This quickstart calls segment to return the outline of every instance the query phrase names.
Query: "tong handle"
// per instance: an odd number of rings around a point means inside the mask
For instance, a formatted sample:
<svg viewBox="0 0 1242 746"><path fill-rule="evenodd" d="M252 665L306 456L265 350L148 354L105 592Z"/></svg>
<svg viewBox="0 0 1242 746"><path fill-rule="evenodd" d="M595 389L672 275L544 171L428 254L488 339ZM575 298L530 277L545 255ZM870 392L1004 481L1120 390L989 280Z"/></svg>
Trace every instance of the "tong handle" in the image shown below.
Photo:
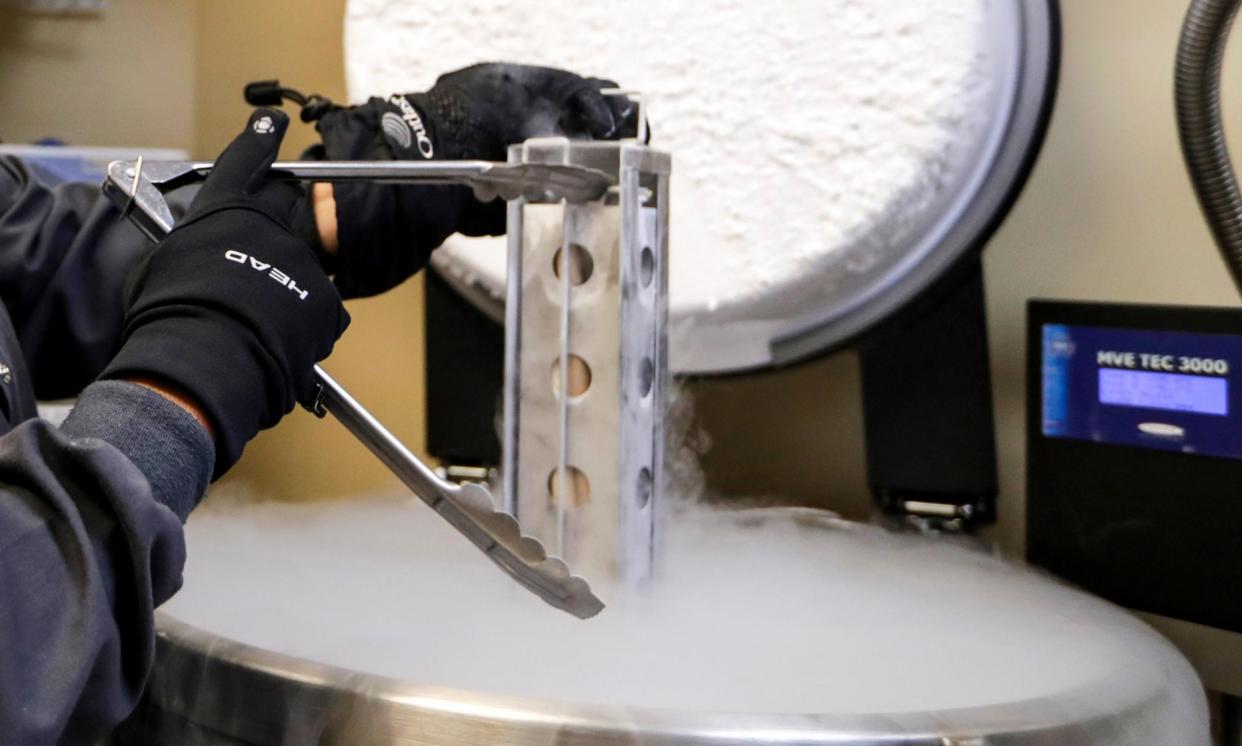
<svg viewBox="0 0 1242 746"><path fill-rule="evenodd" d="M340 182L361 181L392 184L453 184L469 186L479 200L528 198L532 200L563 199L575 204L601 199L613 184L611 178L602 171L572 164L508 164L485 161L294 161L272 163L271 176L278 179L319 182ZM157 241L172 230L174 222L164 192L205 178L214 166L214 162L172 161L144 161L140 158L135 161L116 161L109 164L103 191L124 207L125 212L149 238Z"/></svg>

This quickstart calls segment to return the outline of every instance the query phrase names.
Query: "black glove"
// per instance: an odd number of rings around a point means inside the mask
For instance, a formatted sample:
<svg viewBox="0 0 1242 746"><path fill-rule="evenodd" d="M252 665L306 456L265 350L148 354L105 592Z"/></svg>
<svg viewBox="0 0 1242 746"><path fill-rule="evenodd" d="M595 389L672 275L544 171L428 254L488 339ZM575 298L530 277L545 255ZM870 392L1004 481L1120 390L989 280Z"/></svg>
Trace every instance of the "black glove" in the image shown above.
<svg viewBox="0 0 1242 746"><path fill-rule="evenodd" d="M635 105L622 96L603 96L600 90L617 87L615 83L548 68L488 62L441 76L429 92L371 99L362 106L330 109L317 124L324 143L310 155L335 160L378 160L475 159L505 161L508 145L536 136L566 136L572 138L614 138L636 129ZM506 208L502 199L481 204L465 186L398 186L340 182L334 188L337 210L339 249L335 264L337 286L344 297L373 295L394 287L426 265L431 252L455 231L471 236L504 234Z"/></svg>
<svg viewBox="0 0 1242 746"><path fill-rule="evenodd" d="M129 280L123 346L100 378L151 378L185 391L206 412L216 434L216 477L235 463L246 443L260 430L274 425L313 389L313 364L327 356L350 321L338 294L310 248L290 233L289 221L304 192L292 184L268 181L267 170L275 159L289 121L279 110L257 109L244 130L223 152L182 221L134 270Z"/></svg>

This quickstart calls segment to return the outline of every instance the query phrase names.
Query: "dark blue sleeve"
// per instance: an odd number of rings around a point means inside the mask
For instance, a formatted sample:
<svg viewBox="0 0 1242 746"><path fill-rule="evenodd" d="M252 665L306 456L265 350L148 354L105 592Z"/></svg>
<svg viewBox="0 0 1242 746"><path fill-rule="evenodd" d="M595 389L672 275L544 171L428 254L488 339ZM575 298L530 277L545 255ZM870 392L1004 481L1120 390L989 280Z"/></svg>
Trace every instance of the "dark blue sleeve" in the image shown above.
<svg viewBox="0 0 1242 746"><path fill-rule="evenodd" d="M181 520L205 490L213 458L209 436L188 413L155 393L133 384L114 382L89 386L61 430L42 420L27 421L0 440L0 742L27 745L97 743L133 710L142 692L154 653L154 609L180 587L185 551Z"/></svg>
<svg viewBox="0 0 1242 746"><path fill-rule="evenodd" d="M124 283L130 269L150 248L150 243L130 223L119 219L119 211L101 193L97 183L53 183L47 175L38 175L18 159L0 156L0 298L9 312L39 397L47 399L74 396L95 377L117 351L122 332Z"/></svg>

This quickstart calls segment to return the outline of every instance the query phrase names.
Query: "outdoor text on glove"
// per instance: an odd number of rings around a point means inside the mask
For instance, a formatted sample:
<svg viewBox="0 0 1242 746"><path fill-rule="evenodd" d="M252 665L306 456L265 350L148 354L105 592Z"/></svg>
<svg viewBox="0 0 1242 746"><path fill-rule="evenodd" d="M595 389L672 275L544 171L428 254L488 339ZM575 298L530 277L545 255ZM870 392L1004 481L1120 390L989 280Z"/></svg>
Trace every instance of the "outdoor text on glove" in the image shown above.
<svg viewBox="0 0 1242 746"><path fill-rule="evenodd" d="M533 137L612 138L636 127L632 102L621 96L605 96L600 91L617 86L610 81L588 78L557 69L487 62L441 76L429 92L370 99L359 107L327 108L318 125L324 144L311 152L313 157L335 160L505 160L507 147ZM425 266L432 251L454 232L475 236L504 234L506 209L502 200L480 203L468 188L457 186L397 186L359 183L335 184L337 254L333 260L337 285L345 297L374 295L394 287Z"/></svg>

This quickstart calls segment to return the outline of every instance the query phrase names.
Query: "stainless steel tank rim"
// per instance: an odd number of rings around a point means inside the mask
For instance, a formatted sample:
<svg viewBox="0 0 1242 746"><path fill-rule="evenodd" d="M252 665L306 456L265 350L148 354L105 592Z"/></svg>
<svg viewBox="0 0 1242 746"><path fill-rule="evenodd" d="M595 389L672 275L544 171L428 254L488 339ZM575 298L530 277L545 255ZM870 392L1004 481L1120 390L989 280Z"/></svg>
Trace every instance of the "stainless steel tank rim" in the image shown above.
<svg viewBox="0 0 1242 746"><path fill-rule="evenodd" d="M499 727L513 743L589 744L604 739L629 739L641 732L643 743L694 744L884 744L909 746L988 743L1002 737L1006 744L1058 745L1069 733L1108 732L1153 702L1152 690L1101 679L1057 696L937 711L847 714L785 714L700 712L571 703L418 684L386 676L363 673L262 649L202 630L162 612L157 612L157 663L148 686L148 703L201 727L250 743L281 743L292 722L328 733L367 733L385 737L365 743L426 743L430 735L437 743L492 742Z"/></svg>

